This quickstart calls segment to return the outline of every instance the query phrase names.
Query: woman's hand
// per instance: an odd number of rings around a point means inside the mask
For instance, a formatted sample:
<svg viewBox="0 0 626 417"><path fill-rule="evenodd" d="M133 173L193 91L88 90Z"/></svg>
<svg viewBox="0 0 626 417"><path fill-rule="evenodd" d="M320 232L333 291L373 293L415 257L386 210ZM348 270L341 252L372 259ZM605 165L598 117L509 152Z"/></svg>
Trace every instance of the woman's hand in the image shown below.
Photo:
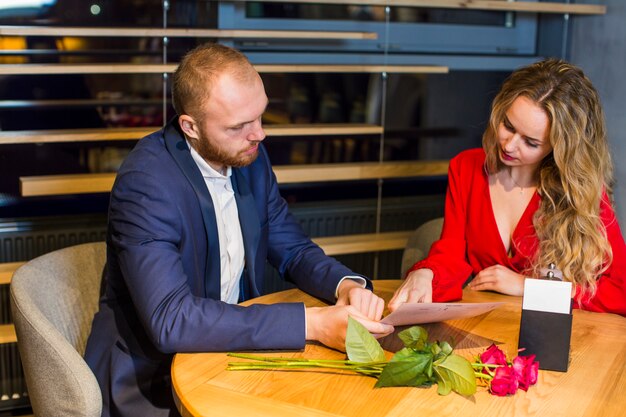
<svg viewBox="0 0 626 417"><path fill-rule="evenodd" d="M524 292L524 286L525 276L514 271L502 265L494 265L480 271L473 280L469 283L468 287L473 290L481 291L490 290L509 295L518 296L522 296Z"/></svg>
<svg viewBox="0 0 626 417"><path fill-rule="evenodd" d="M396 291L388 305L389 311L395 311L402 303L428 303L432 302L432 288L433 272L429 269L419 269L409 273L403 283Z"/></svg>

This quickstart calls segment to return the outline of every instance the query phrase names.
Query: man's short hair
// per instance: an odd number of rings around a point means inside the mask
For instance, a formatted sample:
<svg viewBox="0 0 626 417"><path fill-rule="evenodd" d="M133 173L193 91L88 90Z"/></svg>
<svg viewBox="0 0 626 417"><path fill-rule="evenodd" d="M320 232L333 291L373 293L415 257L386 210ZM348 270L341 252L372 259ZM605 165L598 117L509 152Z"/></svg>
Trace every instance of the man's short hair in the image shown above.
<svg viewBox="0 0 626 417"><path fill-rule="evenodd" d="M185 114L198 118L202 106L209 98L212 84L223 72L228 71L236 77L246 78L254 69L244 54L235 49L216 43L205 43L194 48L185 55L172 77L172 102L177 115Z"/></svg>

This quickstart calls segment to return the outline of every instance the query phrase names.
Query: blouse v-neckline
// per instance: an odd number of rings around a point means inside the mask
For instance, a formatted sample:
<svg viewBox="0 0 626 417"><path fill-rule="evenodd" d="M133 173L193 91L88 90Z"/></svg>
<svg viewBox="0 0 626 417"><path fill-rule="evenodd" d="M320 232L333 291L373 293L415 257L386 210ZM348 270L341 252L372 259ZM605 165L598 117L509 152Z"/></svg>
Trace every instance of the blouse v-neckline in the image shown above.
<svg viewBox="0 0 626 417"><path fill-rule="evenodd" d="M490 216L492 224L497 234L501 252L502 252L509 261L513 260L517 254L515 242L516 242L516 236L519 235L521 227L530 225L530 227L534 227L532 224L532 216L536 210L534 208L539 198L539 196L536 189L531 197L517 223L511 232L509 249L507 252L505 243L502 238L495 215L491 192L489 181L489 175L484 172L484 182L486 189L486 193L488 197Z"/></svg>

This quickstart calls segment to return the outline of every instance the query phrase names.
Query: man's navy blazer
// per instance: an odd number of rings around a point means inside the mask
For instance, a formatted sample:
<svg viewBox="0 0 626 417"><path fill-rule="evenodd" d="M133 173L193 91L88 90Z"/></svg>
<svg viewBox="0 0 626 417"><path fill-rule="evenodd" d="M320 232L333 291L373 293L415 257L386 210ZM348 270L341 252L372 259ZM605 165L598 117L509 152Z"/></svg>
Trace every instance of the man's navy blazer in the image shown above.
<svg viewBox="0 0 626 417"><path fill-rule="evenodd" d="M107 262L103 280L103 293L88 342L85 357L100 383L103 395L104 416L142 416L171 415L172 398L169 380L171 359L176 352L248 350L253 349L302 349L305 342L305 309L300 303L244 307L220 302L220 260L217 230L213 204L199 169L191 157L188 146L175 119L162 129L140 140L120 168L111 195L107 241ZM356 274L328 256L305 235L281 196L265 148L260 146L257 160L245 168L233 168L232 179L245 249L245 268L241 283L246 299L258 296L263 293L266 261L274 265L282 276L310 294L334 303L336 286L344 276Z"/></svg>

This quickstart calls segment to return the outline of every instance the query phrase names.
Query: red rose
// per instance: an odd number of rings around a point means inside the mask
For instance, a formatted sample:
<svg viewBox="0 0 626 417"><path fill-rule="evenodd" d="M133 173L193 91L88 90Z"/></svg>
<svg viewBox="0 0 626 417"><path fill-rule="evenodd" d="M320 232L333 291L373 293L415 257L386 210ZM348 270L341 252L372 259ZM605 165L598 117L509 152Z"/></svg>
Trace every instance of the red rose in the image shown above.
<svg viewBox="0 0 626 417"><path fill-rule="evenodd" d="M519 388L526 391L530 385L534 385L537 381L539 363L533 359L535 359L535 355L531 355L527 356L518 356L512 361L512 366L519 383Z"/></svg>
<svg viewBox="0 0 626 417"><path fill-rule="evenodd" d="M506 356L503 351L494 344L493 344L486 350L480 356L480 361L485 364L494 365L502 365L504 366L508 364L507 361Z"/></svg>
<svg viewBox="0 0 626 417"><path fill-rule="evenodd" d="M490 386L490 392L495 395L501 396L505 396L511 394L515 394L519 384L514 370L512 366L501 366L496 368L495 375L491 381Z"/></svg>
<svg viewBox="0 0 626 417"><path fill-rule="evenodd" d="M515 393L519 387L527 392L529 386L533 385L537 382L538 376L539 362L535 361L535 355L523 356L517 356L512 362L508 362L507 358L503 351L493 344L477 358L477 362L473 364L474 369L481 373L476 374L478 379L483 383L489 386L489 391L494 395L505 396Z"/></svg>
<svg viewBox="0 0 626 417"><path fill-rule="evenodd" d="M527 367L528 385L533 385L537 382L538 378L539 363L538 361L534 361L531 365Z"/></svg>

